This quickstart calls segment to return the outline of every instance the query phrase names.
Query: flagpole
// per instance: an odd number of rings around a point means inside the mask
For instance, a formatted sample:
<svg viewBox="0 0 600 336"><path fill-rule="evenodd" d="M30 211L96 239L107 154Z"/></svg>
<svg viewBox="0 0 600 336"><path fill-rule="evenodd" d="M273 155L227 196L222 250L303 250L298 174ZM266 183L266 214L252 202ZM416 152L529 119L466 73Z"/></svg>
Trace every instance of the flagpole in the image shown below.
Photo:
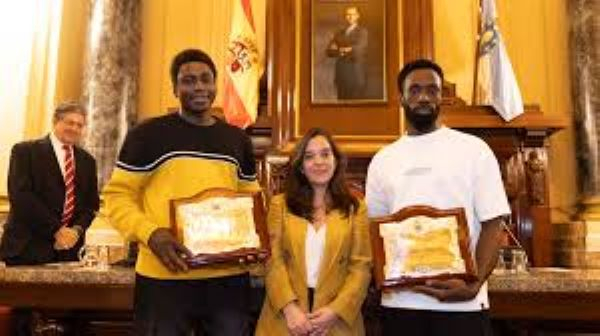
<svg viewBox="0 0 600 336"><path fill-rule="evenodd" d="M474 105L476 104L477 85L479 64L480 50L481 35L482 31L481 30L481 26L483 6L482 1L484 0L479 0L478 13L477 35L477 39L475 51L475 69L473 77L473 81L472 100L471 104Z"/></svg>

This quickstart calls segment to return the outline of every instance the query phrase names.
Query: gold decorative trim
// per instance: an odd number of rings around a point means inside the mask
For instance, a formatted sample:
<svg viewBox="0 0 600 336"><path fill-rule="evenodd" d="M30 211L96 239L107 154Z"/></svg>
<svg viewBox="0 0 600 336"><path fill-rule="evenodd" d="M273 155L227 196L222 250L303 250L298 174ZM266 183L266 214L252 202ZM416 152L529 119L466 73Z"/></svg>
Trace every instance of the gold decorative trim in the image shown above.
<svg viewBox="0 0 600 336"><path fill-rule="evenodd" d="M600 196L590 196L583 199L580 203L584 206L584 210L579 214L579 218L586 221L595 220L600 220Z"/></svg>
<svg viewBox="0 0 600 336"><path fill-rule="evenodd" d="M0 195L0 214L7 214L9 211L9 205L8 196L6 195Z"/></svg>

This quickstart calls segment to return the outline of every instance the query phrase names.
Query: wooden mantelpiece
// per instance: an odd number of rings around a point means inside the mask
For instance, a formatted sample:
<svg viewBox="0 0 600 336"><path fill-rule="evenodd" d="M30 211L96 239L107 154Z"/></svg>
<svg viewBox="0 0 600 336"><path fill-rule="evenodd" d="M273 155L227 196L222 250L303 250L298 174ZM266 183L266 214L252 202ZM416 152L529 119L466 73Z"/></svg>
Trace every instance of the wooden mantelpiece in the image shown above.
<svg viewBox="0 0 600 336"><path fill-rule="evenodd" d="M478 128L495 129L520 129L523 131L528 131L545 130L549 135L560 129L568 126L568 121L563 118L555 117L548 117L544 115L537 105L525 105L525 113L509 122L505 122L491 107L483 106L443 106L440 117L443 124L453 128L468 129Z"/></svg>

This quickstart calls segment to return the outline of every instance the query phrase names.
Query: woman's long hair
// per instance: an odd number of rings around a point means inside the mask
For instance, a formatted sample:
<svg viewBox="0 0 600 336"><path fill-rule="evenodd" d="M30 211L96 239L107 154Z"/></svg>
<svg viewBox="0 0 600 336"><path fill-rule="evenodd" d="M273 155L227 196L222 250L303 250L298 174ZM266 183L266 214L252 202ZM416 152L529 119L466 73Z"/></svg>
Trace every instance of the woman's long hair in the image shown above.
<svg viewBox="0 0 600 336"><path fill-rule="evenodd" d="M285 186L285 197L287 206L290 212L311 221L313 220L313 206L314 190L302 170L306 149L310 140L318 136L324 136L329 144L335 158L335 167L333 175L327 187L327 193L330 198L331 202L328 206L328 210L339 209L345 216L349 216L351 212L356 212L358 207L358 200L351 193L346 183L345 177L346 159L340 151L329 132L321 128L310 128L296 146L293 154L289 173L287 175Z"/></svg>

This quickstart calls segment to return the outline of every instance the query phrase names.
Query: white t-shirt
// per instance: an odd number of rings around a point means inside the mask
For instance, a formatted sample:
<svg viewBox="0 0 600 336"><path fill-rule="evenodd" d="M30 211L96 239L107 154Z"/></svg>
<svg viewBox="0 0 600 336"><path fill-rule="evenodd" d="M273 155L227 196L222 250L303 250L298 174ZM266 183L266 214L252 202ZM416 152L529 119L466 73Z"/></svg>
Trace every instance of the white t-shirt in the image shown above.
<svg viewBox="0 0 600 336"><path fill-rule="evenodd" d="M471 240L471 251L474 256L481 229L481 222L511 213L506 197L497 160L488 145L477 137L444 127L433 132L417 136L403 136L395 142L385 147L376 154L370 164L368 171L366 189L366 200L370 217L374 217L392 214L405 207L416 205L427 205L441 209L461 207L465 209ZM433 297L409 291L398 290L382 295L382 305L389 307L441 311L476 311L488 308L487 284L484 284L476 297L470 301L454 303L442 303Z"/></svg>
<svg viewBox="0 0 600 336"><path fill-rule="evenodd" d="M316 288L319 276L325 244L326 230L326 225L322 225L319 230L315 230L314 226L308 223L305 241L305 256L307 283L307 287L312 288Z"/></svg>

